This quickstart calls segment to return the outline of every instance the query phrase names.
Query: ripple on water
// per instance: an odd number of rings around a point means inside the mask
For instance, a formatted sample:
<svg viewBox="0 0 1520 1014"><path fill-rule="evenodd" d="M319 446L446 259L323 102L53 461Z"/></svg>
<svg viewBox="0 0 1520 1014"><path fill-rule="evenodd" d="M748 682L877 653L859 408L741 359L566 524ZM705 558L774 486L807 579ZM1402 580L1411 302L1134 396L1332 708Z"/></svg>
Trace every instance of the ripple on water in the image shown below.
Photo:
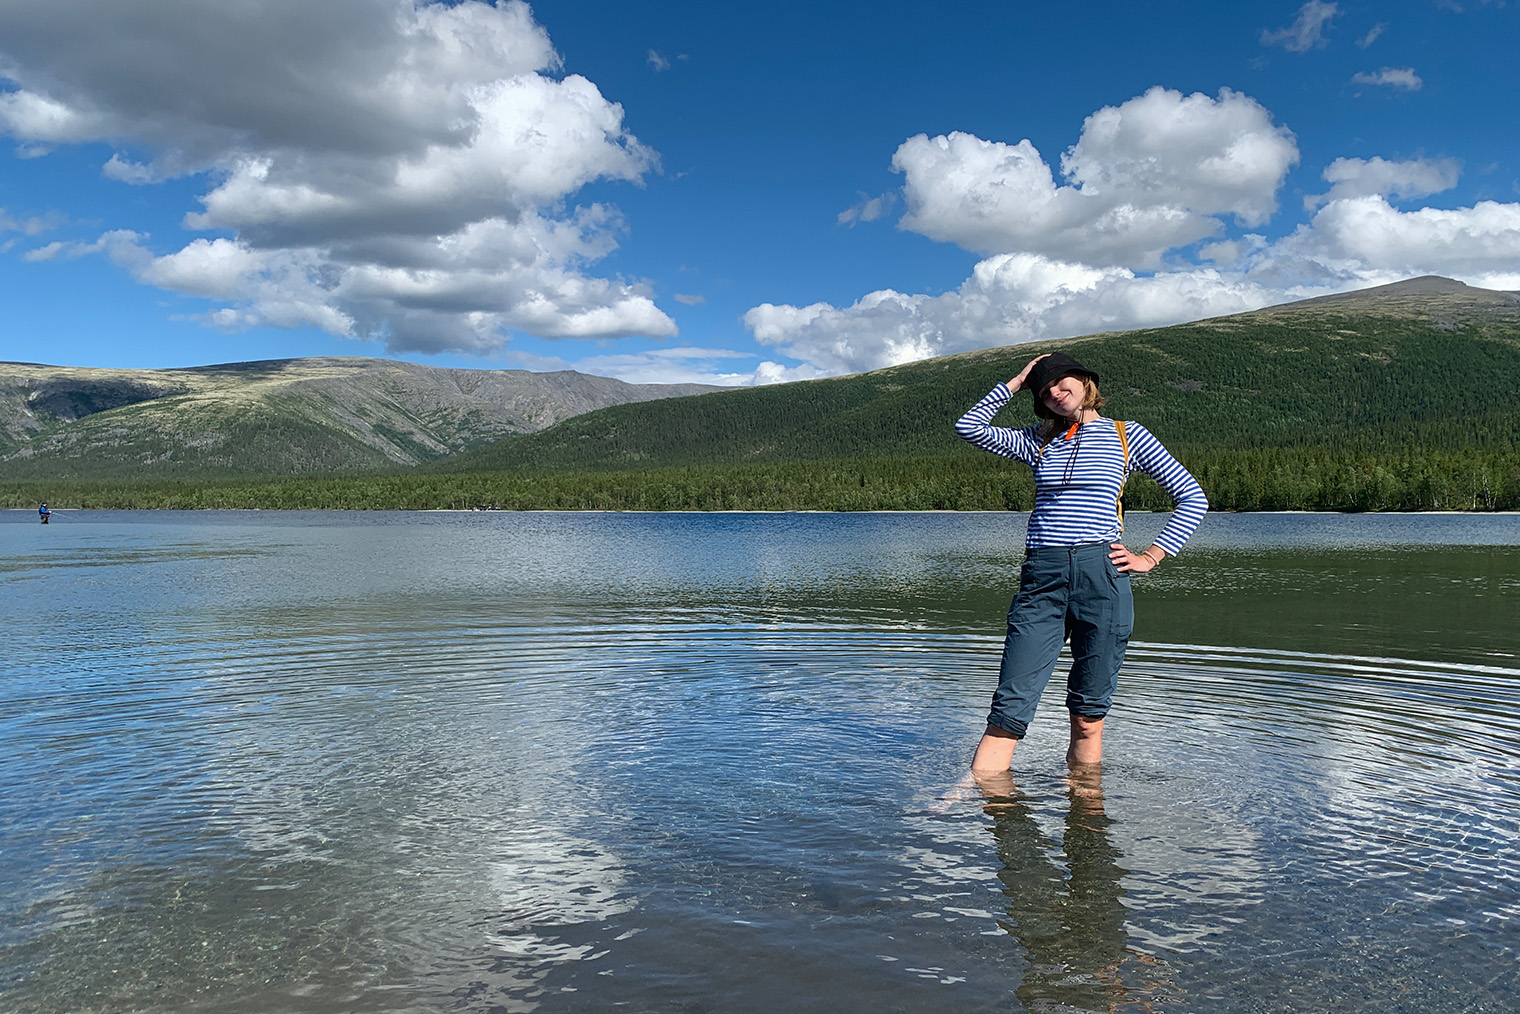
<svg viewBox="0 0 1520 1014"><path fill-rule="evenodd" d="M1515 869L1520 669L1402 659L1149 643L1131 647L1099 792L1079 793L1064 778L1057 686L1016 762L1016 788L1002 801L933 807L927 786L953 782L980 723L996 661L995 639L912 627L866 629L824 616L725 621L701 614L510 621L402 615L246 618L234 628L192 618L84 653L47 681L8 685L0 705L13 792L0 807L9 831L4 973L32 1010L147 1008L152 989L213 989L222 1008L435 1007L571 1010L618 1000L645 1009L717 998L736 1009L872 1000L902 1010L997 1008L1015 983L1024 1007L1232 1010L1248 995L1281 995L1305 975L1345 1010L1380 1009L1350 984L1375 981L1429 999L1437 961L1488 969L1511 958L1520 876ZM1486 972L1473 973L1470 999L1511 995ZM136 962L157 981L126 982L109 970Z"/></svg>
<svg viewBox="0 0 1520 1014"><path fill-rule="evenodd" d="M1351 878L1440 880L1445 898L1464 893L1493 899L1495 857L1512 848L1520 833L1507 775L1520 755L1520 670L1493 666L1438 664L1405 659L1147 645L1134 650L1127 676L1128 690L1143 700L1163 696L1173 705L1167 718L1185 738L1197 727L1225 733L1237 755L1273 757L1276 762L1257 776L1293 808L1292 818L1325 863ZM1275 815L1261 821L1272 827Z"/></svg>

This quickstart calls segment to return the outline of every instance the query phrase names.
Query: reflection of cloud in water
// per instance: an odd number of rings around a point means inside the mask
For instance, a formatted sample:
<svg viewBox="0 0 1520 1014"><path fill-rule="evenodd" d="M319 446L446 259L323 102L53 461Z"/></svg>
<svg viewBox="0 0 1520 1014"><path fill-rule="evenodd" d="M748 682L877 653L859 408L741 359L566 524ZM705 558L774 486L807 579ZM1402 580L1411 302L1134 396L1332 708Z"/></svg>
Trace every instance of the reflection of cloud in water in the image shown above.
<svg viewBox="0 0 1520 1014"><path fill-rule="evenodd" d="M1187 799L1149 799L1145 808L1164 807L1165 813L1143 812L1133 798L1114 808L1127 815L1113 834L1130 869L1124 879L1128 932L1137 947L1149 951L1182 953L1228 945L1228 933L1244 921L1241 909L1261 903L1267 868L1260 855L1260 838L1256 831L1225 813L1201 811Z"/></svg>
<svg viewBox="0 0 1520 1014"><path fill-rule="evenodd" d="M433 996L484 998L498 1010L529 1011L539 1005L544 978L556 964L600 958L605 952L583 927L630 910L621 863L609 850L574 832L589 813L604 813L591 783L575 781L573 747L559 732L583 720L581 688L537 679L544 655L518 651L498 636L411 638L378 624L361 636L337 636L308 621L296 621L287 639L265 658L235 660L208 673L203 685L218 701L210 793L220 803L205 821L272 868L299 870L301 893L346 891L329 899L362 926L366 951L406 961L418 988ZM518 706L527 688L532 690L532 708ZM572 927L573 941L556 931Z"/></svg>
<svg viewBox="0 0 1520 1014"><path fill-rule="evenodd" d="M1259 797L1256 812L1238 811L1258 834L1284 837L1267 847L1288 854L1272 864L1279 875L1287 873L1284 863L1302 863L1303 877L1332 877L1348 882L1382 881L1390 902L1436 901L1455 910L1466 904L1490 909L1493 859L1520 838L1520 824L1511 808L1493 805L1495 786L1520 758L1520 720L1512 706L1520 670L1505 667L1372 656L1184 645L1142 645L1133 650L1124 678L1134 722L1171 733L1171 745L1146 735L1135 745L1157 770L1175 770L1181 753L1207 751L1214 756L1193 777L1228 783L1232 792ZM1205 827L1220 854L1256 848L1242 829ZM1160 826L1221 818L1223 806L1203 816L1184 804ZM1422 920L1439 921L1451 913L1438 906L1419 905ZM1220 785L1199 785L1199 796L1217 797Z"/></svg>
<svg viewBox="0 0 1520 1014"><path fill-rule="evenodd" d="M592 958L599 944L562 942L551 931L555 928L603 921L634 909L636 903L624 894L625 879L620 861L602 846L574 836L551 824L518 826L499 843L500 852L492 867L489 885L504 907L488 938L503 954L538 965Z"/></svg>
<svg viewBox="0 0 1520 1014"><path fill-rule="evenodd" d="M952 822L924 817L909 820L934 839L932 845L904 847L898 859L907 872L899 882L903 893L893 900L919 908L914 918L938 918L950 922L965 918L986 922L982 933L997 934L995 906L996 871L987 859L987 829L980 824L963 821Z"/></svg>

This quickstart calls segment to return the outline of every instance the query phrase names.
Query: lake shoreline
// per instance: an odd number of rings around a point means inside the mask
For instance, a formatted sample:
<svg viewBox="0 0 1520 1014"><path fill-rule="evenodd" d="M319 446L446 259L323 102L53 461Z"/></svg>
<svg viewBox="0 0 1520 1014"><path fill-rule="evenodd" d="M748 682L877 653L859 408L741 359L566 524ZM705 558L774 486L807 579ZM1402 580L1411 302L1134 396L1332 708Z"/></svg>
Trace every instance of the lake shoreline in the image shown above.
<svg viewBox="0 0 1520 1014"><path fill-rule="evenodd" d="M937 516L980 515L1028 515L1028 510L943 510L879 509L857 510L732 508L717 509L553 508L413 508L291 507L49 507L53 513L80 513L138 511L164 513L226 512L231 513L289 513L312 512L328 513L469 514L559 514L702 515L914 515ZM1362 511L1308 510L1242 511L1211 509L1208 514L1235 516L1271 516L1484 517L1520 516L1520 510L1458 510ZM1165 515L1171 511L1127 509L1126 516ZM29 507L4 507L0 512L36 515L36 509Z"/></svg>

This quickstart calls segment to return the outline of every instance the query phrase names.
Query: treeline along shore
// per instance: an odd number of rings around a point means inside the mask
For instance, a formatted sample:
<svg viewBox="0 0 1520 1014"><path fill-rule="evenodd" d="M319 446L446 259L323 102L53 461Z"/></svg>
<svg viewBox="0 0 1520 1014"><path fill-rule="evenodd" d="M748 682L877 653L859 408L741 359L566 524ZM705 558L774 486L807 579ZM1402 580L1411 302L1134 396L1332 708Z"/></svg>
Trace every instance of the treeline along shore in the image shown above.
<svg viewBox="0 0 1520 1014"><path fill-rule="evenodd" d="M217 473L180 460L172 478L148 463L132 474L94 477L86 460L52 475L0 475L0 503L95 508L775 510L1029 510L1034 492L1028 468L970 448L953 436L952 423L971 404L1041 351L1069 350L1102 375L1107 415L1142 421L1198 476L1215 509L1231 511L1520 511L1520 294L1474 289L1450 280L1429 278L1189 324L965 353L848 377L621 404L574 416L542 430L501 439L409 467L276 476L228 473L223 446ZM1137 475L1125 492L1128 510L1167 510L1170 502L1152 481ZM1015 427L1033 421L1027 396L1019 395L996 422Z"/></svg>
<svg viewBox="0 0 1520 1014"><path fill-rule="evenodd" d="M445 509L705 511L1029 510L1034 490L1028 470L995 460L945 456L811 461L753 465L724 465L530 475L475 473L440 475L398 474L346 477L216 481L78 480L0 482L0 499L9 507L33 508L42 500L61 508L128 509L287 509L420 510ZM1520 511L1520 455L1440 452L1401 456L1307 449L1182 454L1207 491L1214 509L1229 511ZM1149 478L1135 477L1125 490L1128 510L1170 510L1170 500Z"/></svg>

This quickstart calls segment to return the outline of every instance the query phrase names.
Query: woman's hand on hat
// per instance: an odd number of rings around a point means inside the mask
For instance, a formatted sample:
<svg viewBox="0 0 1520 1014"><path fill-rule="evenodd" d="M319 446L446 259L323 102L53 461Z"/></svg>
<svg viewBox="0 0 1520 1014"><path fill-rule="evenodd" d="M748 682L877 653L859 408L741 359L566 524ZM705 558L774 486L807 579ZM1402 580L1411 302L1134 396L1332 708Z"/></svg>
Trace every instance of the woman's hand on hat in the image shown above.
<svg viewBox="0 0 1520 1014"><path fill-rule="evenodd" d="M1046 358L1049 353L1036 357L1029 362L1018 375L1010 380L1007 385L1011 393L1016 393L1023 389L1023 386L1029 374L1035 365L1042 359Z"/></svg>

